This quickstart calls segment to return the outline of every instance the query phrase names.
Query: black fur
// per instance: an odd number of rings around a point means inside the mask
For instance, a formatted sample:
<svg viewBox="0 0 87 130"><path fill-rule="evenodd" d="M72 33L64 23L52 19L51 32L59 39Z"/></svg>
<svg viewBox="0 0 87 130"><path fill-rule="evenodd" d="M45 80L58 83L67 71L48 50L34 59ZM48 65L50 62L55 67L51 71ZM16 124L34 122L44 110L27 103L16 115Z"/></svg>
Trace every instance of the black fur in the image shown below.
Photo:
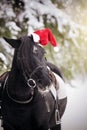
<svg viewBox="0 0 87 130"><path fill-rule="evenodd" d="M8 75L8 79L5 75L6 78L3 78L3 85L7 78L7 83L6 81L2 95L2 107L1 112L3 119L3 126L4 130L48 130L49 126L52 127L51 130L59 130L61 129L61 125L59 125L57 126L50 123L50 118L51 120L52 116L51 114L56 114L54 113L55 107L54 102L55 102L51 94L51 98L48 98L48 102L50 102L51 109L52 113L51 113L48 113L48 112L44 96L38 91L38 86L41 86L45 88L45 87L50 85L51 81L49 75L49 71L47 68L47 66L49 66L51 70L58 74L59 76L63 78L63 77L60 71L56 66L51 63L48 63L45 59L45 55L44 57L45 52L43 48L33 41L32 37L25 36L18 39L19 40L9 39L5 38L5 39L11 46L15 48L15 51L13 59L12 66L11 70ZM66 106L67 98L66 98L59 101L60 107L60 116L61 118L63 114ZM27 81L30 77L31 78L36 82L36 87L34 88L33 95L32 93L32 89L28 86ZM31 98L32 94L33 96L33 98L31 102L27 103L20 103L16 102L13 100L11 99L14 99L21 102L22 101L24 102ZM9 94L12 97L10 98L9 99Z"/></svg>
<svg viewBox="0 0 87 130"><path fill-rule="evenodd" d="M8 97L7 90L12 98L19 101L25 101L31 98L31 88L27 85L26 76L28 80L30 78L31 78L36 81L36 85L41 84L45 87L50 84L50 80L48 71L45 58L44 56L45 52L43 48L38 45L38 44L33 42L32 38L27 36L25 36L17 40L10 39L10 40L5 38L5 40L15 48L15 51L12 66L11 70L9 73L9 74L5 89L4 88L2 99L2 108L3 126L5 130L10 129L10 127L15 129L16 130L46 130L48 129L47 112L45 102L43 96L38 92L38 88L36 87L34 88L34 92L33 99L30 103L24 104L19 104L13 101Z"/></svg>

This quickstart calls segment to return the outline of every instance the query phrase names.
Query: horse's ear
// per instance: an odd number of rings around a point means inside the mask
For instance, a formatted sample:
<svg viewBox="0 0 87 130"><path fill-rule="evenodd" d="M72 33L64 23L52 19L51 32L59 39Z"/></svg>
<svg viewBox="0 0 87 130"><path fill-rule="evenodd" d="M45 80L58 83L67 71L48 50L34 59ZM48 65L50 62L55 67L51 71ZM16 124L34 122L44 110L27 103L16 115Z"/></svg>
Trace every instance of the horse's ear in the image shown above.
<svg viewBox="0 0 87 130"><path fill-rule="evenodd" d="M21 40L19 39L9 39L5 37L3 37L5 41L9 43L13 48L19 48L20 44L21 44Z"/></svg>

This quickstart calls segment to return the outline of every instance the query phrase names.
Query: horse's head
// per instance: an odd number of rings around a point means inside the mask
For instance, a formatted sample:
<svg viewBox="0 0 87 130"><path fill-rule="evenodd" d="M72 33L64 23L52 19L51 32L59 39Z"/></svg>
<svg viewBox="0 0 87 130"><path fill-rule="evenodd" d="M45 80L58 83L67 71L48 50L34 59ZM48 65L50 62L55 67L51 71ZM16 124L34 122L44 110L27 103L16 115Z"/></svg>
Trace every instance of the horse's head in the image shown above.
<svg viewBox="0 0 87 130"><path fill-rule="evenodd" d="M15 61L15 65L20 72L24 77L24 78L27 82L29 81L29 83L33 84L32 80L30 80L28 79L32 79L36 82L35 83L45 87L48 85L50 85L50 81L49 72L47 68L45 56L43 55L45 55L45 51L39 44L34 42L32 36L28 37L30 36L25 36L23 37L22 37L16 40L14 39L9 39L5 38L5 39L11 46L15 48L15 56L14 54Z"/></svg>

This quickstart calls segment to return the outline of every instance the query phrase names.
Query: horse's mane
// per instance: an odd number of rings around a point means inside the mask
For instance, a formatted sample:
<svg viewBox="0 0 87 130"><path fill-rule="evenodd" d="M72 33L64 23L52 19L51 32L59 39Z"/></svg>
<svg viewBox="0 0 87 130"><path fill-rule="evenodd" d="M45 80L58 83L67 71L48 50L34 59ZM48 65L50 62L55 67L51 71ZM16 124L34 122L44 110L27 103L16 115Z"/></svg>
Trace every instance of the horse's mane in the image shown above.
<svg viewBox="0 0 87 130"><path fill-rule="evenodd" d="M62 73L58 67L52 63L48 62L47 61L47 65L51 70L52 71L58 75L64 80L63 74Z"/></svg>

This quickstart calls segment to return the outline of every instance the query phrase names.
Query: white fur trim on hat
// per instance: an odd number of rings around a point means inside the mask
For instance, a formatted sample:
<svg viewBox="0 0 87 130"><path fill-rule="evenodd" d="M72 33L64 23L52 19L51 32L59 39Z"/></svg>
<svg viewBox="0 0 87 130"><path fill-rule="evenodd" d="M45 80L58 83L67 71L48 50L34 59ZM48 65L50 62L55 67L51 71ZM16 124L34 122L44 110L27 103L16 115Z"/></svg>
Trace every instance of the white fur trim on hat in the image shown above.
<svg viewBox="0 0 87 130"><path fill-rule="evenodd" d="M31 34L33 37L34 42L39 42L40 38L39 35L38 35L34 33Z"/></svg>

